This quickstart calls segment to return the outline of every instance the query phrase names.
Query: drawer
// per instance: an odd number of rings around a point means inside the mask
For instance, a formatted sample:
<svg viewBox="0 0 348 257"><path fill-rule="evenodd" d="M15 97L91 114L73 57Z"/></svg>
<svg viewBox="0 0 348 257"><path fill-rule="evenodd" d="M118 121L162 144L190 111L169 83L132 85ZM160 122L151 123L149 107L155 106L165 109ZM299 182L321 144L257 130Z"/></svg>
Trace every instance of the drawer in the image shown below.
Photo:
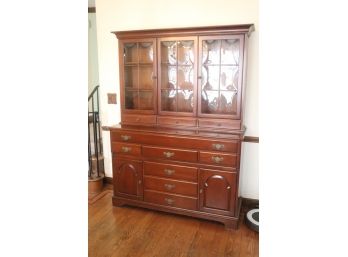
<svg viewBox="0 0 348 257"><path fill-rule="evenodd" d="M135 156L141 156L141 146L136 144L129 144L116 142L112 142L111 147L112 152L120 154L127 154Z"/></svg>
<svg viewBox="0 0 348 257"><path fill-rule="evenodd" d="M196 119L192 118L186 118L162 117L158 117L157 119L157 123L161 125L176 125L181 126L179 125L190 126L196 126L197 122L196 123Z"/></svg>
<svg viewBox="0 0 348 257"><path fill-rule="evenodd" d="M146 190L144 192L144 201L147 202L157 204L174 207L186 209L197 210L197 198L188 197L175 195L171 194L157 192Z"/></svg>
<svg viewBox="0 0 348 257"><path fill-rule="evenodd" d="M144 179L144 189L147 190L152 190L170 193L183 195L188 196L197 197L197 185L198 184L189 182L173 180L154 177L145 176Z"/></svg>
<svg viewBox="0 0 348 257"><path fill-rule="evenodd" d="M239 155L235 154L228 154L217 152L205 152L201 151L199 155L200 157L200 162L203 163L214 165L222 165L226 166L237 167Z"/></svg>
<svg viewBox="0 0 348 257"><path fill-rule="evenodd" d="M241 124L240 120L236 120L220 119L199 119L199 127L219 128L226 128L231 130L234 129L240 129L241 125Z"/></svg>
<svg viewBox="0 0 348 257"><path fill-rule="evenodd" d="M148 124L156 124L156 116L154 115L129 115L131 114L125 115L125 113L122 117L122 123L139 124L147 123Z"/></svg>
<svg viewBox="0 0 348 257"><path fill-rule="evenodd" d="M157 158L161 159L174 160L183 161L196 162L198 153L197 151L180 149L167 148L157 147L147 146L143 146L143 156L146 157Z"/></svg>
<svg viewBox="0 0 348 257"><path fill-rule="evenodd" d="M197 182L197 176L198 172L197 168L184 166L164 164L151 162L144 162L144 175L159 176L157 177L169 178L188 181L195 182Z"/></svg>

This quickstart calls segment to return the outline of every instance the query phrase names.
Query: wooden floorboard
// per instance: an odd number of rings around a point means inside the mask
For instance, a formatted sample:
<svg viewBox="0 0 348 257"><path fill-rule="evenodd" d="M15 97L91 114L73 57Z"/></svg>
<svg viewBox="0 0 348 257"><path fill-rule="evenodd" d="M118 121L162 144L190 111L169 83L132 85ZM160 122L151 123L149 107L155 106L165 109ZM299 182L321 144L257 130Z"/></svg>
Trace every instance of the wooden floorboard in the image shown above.
<svg viewBox="0 0 348 257"><path fill-rule="evenodd" d="M242 220L238 230L230 231L225 230L223 224L209 221L133 207L112 207L112 190L108 188L101 193L89 199L89 215L88 219L89 223L89 257L255 257L259 255L259 234L246 227Z"/></svg>

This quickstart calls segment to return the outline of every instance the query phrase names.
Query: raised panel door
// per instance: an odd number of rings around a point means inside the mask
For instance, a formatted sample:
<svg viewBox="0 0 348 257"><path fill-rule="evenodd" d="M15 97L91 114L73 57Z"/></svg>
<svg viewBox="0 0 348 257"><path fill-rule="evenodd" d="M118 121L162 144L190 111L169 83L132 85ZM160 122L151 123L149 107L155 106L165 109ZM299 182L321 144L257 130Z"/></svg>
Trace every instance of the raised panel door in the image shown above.
<svg viewBox="0 0 348 257"><path fill-rule="evenodd" d="M200 210L202 211L219 214L226 215L234 215L236 199L236 173L232 172L225 172L214 170L204 169L200 169Z"/></svg>
<svg viewBox="0 0 348 257"><path fill-rule="evenodd" d="M114 191L116 195L127 198L136 199L142 199L143 195L143 189L142 166L142 161L137 161L117 158L113 158L113 175Z"/></svg>

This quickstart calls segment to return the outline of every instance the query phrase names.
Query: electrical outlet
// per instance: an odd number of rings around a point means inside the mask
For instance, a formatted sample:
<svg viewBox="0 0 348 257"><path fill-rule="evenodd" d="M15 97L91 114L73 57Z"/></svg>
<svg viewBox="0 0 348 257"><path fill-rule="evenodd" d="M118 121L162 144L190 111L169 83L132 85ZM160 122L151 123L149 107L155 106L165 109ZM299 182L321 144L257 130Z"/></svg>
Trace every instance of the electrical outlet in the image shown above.
<svg viewBox="0 0 348 257"><path fill-rule="evenodd" d="M107 94L108 98L108 104L117 104L117 97L116 93L109 93Z"/></svg>

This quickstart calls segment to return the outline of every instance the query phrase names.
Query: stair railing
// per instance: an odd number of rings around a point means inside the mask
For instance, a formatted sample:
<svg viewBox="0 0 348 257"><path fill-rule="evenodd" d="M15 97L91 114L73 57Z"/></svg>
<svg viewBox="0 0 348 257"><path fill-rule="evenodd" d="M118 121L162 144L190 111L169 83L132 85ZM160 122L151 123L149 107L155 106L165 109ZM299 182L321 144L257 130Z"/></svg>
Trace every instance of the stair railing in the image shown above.
<svg viewBox="0 0 348 257"><path fill-rule="evenodd" d="M96 159L96 173L97 177L101 177L100 176L99 157L103 155L102 141L100 129L99 106L99 85L97 85L90 94L88 98L88 161L89 165L88 174L89 178L91 178L93 174L92 173L93 170L92 165L92 156L91 135L91 131L92 133L94 145L94 155ZM93 123L92 132L90 128L90 123ZM91 108L89 107L91 103Z"/></svg>

